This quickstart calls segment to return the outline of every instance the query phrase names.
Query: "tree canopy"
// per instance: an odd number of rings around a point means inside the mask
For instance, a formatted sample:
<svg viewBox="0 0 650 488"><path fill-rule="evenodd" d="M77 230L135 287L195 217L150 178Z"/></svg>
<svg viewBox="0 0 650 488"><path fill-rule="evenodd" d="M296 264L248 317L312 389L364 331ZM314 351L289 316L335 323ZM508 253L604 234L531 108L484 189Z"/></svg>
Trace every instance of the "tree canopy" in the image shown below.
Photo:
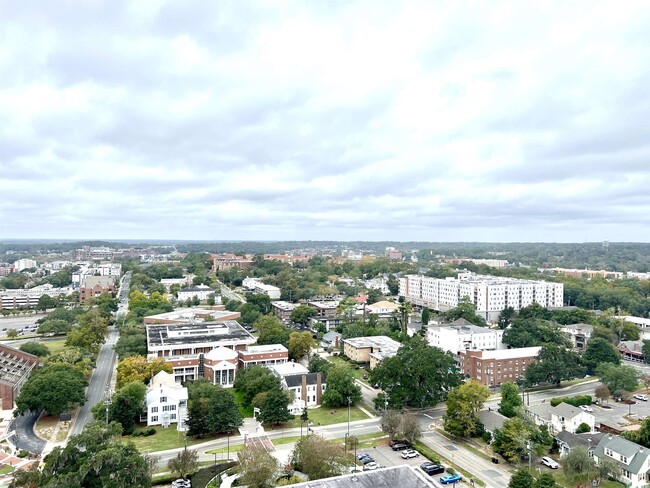
<svg viewBox="0 0 650 488"><path fill-rule="evenodd" d="M361 400L361 388L355 384L353 374L351 368L346 364L337 364L328 368L327 377L327 386L322 398L322 404L327 407L339 407L348 405L348 398L353 404Z"/></svg>
<svg viewBox="0 0 650 488"><path fill-rule="evenodd" d="M447 410L443 417L444 421L444 427L447 432L460 437L472 437L478 434L480 423L478 414L490 394L489 389L476 381L471 380L451 390L446 398Z"/></svg>
<svg viewBox="0 0 650 488"><path fill-rule="evenodd" d="M228 432L242 425L243 419L233 393L230 389L225 389L218 385L213 385L208 379L200 379L187 383L188 393L188 418L187 422L190 436Z"/></svg>
<svg viewBox="0 0 650 488"><path fill-rule="evenodd" d="M17 410L20 415L28 411L37 412L42 410L53 415L58 415L73 408L77 405L82 405L86 402L85 391L87 384L83 374L79 370L68 364L58 363L54 364L48 364L34 371L22 387L16 400Z"/></svg>

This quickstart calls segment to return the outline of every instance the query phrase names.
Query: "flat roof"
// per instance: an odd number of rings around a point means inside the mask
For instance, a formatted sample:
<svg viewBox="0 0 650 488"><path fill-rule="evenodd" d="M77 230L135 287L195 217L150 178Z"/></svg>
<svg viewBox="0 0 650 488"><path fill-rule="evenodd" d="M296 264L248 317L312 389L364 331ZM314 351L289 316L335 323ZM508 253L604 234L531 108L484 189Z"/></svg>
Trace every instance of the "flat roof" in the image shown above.
<svg viewBox="0 0 650 488"><path fill-rule="evenodd" d="M281 344L270 344L268 345L260 345L248 346L247 351L240 351L245 354L248 353L257 354L261 353L282 352L288 352L287 348Z"/></svg>
<svg viewBox="0 0 650 488"><path fill-rule="evenodd" d="M301 374L305 374L309 373L308 369L298 363L292 362L286 362L288 363L275 364L270 367L277 375L282 377L290 375Z"/></svg>
<svg viewBox="0 0 650 488"><path fill-rule="evenodd" d="M198 308L181 308L170 312L153 315L145 317L145 319L154 320L172 320L189 323L196 322L204 322L202 316L206 316L211 315L216 320L220 320L225 317L230 316L238 312L234 312L225 310L217 310Z"/></svg>
<svg viewBox="0 0 650 488"><path fill-rule="evenodd" d="M396 351L400 348L402 344L386 336L368 336L366 337L358 337L344 340L343 342L349 344L354 347L361 348L367 348L372 347L381 348L384 354L388 353L392 348Z"/></svg>
<svg viewBox="0 0 650 488"><path fill-rule="evenodd" d="M500 350L484 351L481 357L484 360L497 360L513 358L528 357L534 357L538 355L542 347L528 347L524 348L504 349Z"/></svg>
<svg viewBox="0 0 650 488"><path fill-rule="evenodd" d="M394 488L398 487L419 488L436 488L433 483L424 473L420 473L415 467L406 465L396 466L381 468L375 470L358 472L334 477L298 483L290 486L296 487L309 488Z"/></svg>
<svg viewBox="0 0 650 488"><path fill-rule="evenodd" d="M173 346L186 344L209 343L238 340L254 342L255 338L247 331L236 320L227 320L223 321L204 322L197 324L146 324L148 346L164 346L169 345Z"/></svg>

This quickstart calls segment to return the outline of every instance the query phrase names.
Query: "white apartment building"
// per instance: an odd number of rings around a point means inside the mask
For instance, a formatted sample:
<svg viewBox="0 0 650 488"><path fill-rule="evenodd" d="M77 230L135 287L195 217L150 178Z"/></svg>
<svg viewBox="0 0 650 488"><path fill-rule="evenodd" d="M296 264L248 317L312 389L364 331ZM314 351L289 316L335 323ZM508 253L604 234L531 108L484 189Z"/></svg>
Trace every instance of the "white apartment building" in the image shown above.
<svg viewBox="0 0 650 488"><path fill-rule="evenodd" d="M33 268L37 268L37 263L35 260L24 258L26 259L20 259L16 261L15 261L14 265L16 272L20 272L24 270L25 269Z"/></svg>
<svg viewBox="0 0 650 488"><path fill-rule="evenodd" d="M33 308L37 306L39 298L45 294L53 298L72 293L72 289L68 287L60 288L56 288L50 284L44 284L28 289L12 289L0 290L0 309L7 309L9 310Z"/></svg>
<svg viewBox="0 0 650 488"><path fill-rule="evenodd" d="M427 329L427 340L429 345L456 354L466 350L474 350L485 351L503 349L504 347L502 343L503 330L495 330L469 324L466 325L429 326Z"/></svg>
<svg viewBox="0 0 650 488"><path fill-rule="evenodd" d="M247 277L243 280L242 285L246 288L255 292L268 295L272 300L280 299L281 292L280 288L270 285L265 284L258 278Z"/></svg>
<svg viewBox="0 0 650 488"><path fill-rule="evenodd" d="M184 424L184 420L187 414L187 407L188 393L187 389L174 381L174 375L161 371L152 378L146 393L147 426L161 425L167 427L173 423L179 423ZM184 425L179 425L178 430L184 430Z"/></svg>
<svg viewBox="0 0 650 488"><path fill-rule="evenodd" d="M464 297L468 297L471 303L476 306L476 313L487 321L495 321L503 309L511 307L517 310L537 302L544 307L563 307L563 284L543 281L522 280L513 278L486 276L469 273L459 273L458 278L449 278L441 279L428 277L420 275L408 275L399 280L400 285L399 294L417 306L427 307L434 310L446 311L457 306Z"/></svg>
<svg viewBox="0 0 650 488"><path fill-rule="evenodd" d="M214 295L215 290L204 284L198 285L184 288L178 291L177 295L178 301L185 301L189 299L191 300L195 297L202 301L208 300L209 296Z"/></svg>

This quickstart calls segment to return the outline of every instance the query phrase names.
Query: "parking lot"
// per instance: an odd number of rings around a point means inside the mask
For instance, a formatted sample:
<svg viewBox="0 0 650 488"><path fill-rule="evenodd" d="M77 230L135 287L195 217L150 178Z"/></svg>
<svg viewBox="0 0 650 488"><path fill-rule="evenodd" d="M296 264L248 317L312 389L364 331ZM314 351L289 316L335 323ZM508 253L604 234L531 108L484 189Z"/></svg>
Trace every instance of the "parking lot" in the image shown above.
<svg viewBox="0 0 650 488"><path fill-rule="evenodd" d="M384 467L403 465L408 465L417 468L418 472L434 482L435 486L440 486L439 479L444 474L437 474L430 477L420 470L419 466L423 463L430 460L421 454L416 457L408 459L402 459L400 451L394 451L388 446L375 446L375 447L358 451L357 455L364 453L372 457L379 466ZM470 486L464 483L457 483L456 486Z"/></svg>

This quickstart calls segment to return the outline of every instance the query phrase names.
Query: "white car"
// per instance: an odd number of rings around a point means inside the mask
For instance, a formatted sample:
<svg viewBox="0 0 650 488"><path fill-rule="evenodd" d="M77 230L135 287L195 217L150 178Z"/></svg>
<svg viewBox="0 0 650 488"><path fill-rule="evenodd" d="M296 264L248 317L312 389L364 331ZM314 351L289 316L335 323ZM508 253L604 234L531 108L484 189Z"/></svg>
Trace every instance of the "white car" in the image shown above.
<svg viewBox="0 0 650 488"><path fill-rule="evenodd" d="M379 468L379 465L375 462L371 462L365 465L364 464L363 470L374 470Z"/></svg>
<svg viewBox="0 0 650 488"><path fill-rule="evenodd" d="M420 454L416 451L411 449L407 449L403 451L402 450L401 457L404 459L412 458L414 457L418 457L419 455Z"/></svg>
<svg viewBox="0 0 650 488"><path fill-rule="evenodd" d="M593 408L587 405L580 405L580 409L586 412L593 412Z"/></svg>
<svg viewBox="0 0 650 488"><path fill-rule="evenodd" d="M556 461L549 457L542 457L541 462L543 464L548 467L552 469L558 469L559 465Z"/></svg>
<svg viewBox="0 0 650 488"><path fill-rule="evenodd" d="M643 394L638 394L634 395L634 398L643 401L648 401L648 399L647 395Z"/></svg>

